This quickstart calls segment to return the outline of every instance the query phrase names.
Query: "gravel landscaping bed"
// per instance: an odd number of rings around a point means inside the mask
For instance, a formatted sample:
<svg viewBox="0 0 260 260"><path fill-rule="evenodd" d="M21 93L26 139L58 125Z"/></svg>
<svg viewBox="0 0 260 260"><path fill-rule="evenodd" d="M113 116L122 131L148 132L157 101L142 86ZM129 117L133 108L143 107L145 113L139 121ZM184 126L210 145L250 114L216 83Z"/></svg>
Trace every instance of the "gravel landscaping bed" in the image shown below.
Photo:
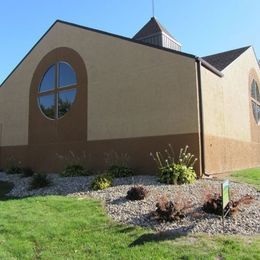
<svg viewBox="0 0 260 260"><path fill-rule="evenodd" d="M29 183L31 178L22 178L18 175L7 175L4 173L0 173L0 180L13 182L15 185L14 189L8 194L10 196L21 197L37 195L65 195L81 197L92 197L104 201L105 207L108 214L117 222L151 228L158 231L162 231L171 230L177 233L189 233L204 232L212 234L220 233L223 231L221 218L212 214L207 214L203 212L201 208L207 192L220 192L220 186L221 182L217 180L204 179L197 181L193 184L176 186L172 185L165 185L158 182L156 177L152 176L137 176L126 178L119 178L114 180L113 187L100 191L91 191L89 187L94 177L61 177L56 174L50 174L49 177L52 181L52 186L32 191L28 191ZM254 200L251 204L239 206L239 212L233 217L228 217L225 221L225 233L240 234L248 235L260 233L260 193L256 191L253 187L246 184L231 182L231 191L232 199L236 200L247 194L253 196ZM162 195L165 195L171 200L178 203L187 202L191 203L192 208L185 218L177 222L172 222L160 223L151 216L151 212L156 210L156 203ZM140 201L128 201L125 197L128 190L134 185L144 185L149 192L148 197Z"/></svg>
<svg viewBox="0 0 260 260"><path fill-rule="evenodd" d="M47 187L34 190L29 190L29 185L32 178L30 177L23 177L19 174L6 174L2 172L0 175L0 181L5 181L12 182L16 185L11 192L7 194L8 196L21 198L20 197L34 196L55 195L65 195L72 194L78 192L84 191L88 191L90 184L94 177L95 176L81 177L61 177L57 174L48 174L48 177L51 181L51 185Z"/></svg>

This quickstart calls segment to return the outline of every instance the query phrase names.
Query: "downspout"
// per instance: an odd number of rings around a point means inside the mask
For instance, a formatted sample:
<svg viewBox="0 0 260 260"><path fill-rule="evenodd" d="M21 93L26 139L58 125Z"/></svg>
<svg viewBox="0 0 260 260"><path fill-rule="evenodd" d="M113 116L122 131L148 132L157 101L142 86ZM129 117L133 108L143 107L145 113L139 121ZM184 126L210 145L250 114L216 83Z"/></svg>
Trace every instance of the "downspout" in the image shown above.
<svg viewBox="0 0 260 260"><path fill-rule="evenodd" d="M201 178L205 173L205 149L204 130L204 126L203 109L202 90L201 71L201 60L197 58L196 60L197 66L197 71L198 89L198 95L199 113L199 117L200 135L200 148L201 156L200 154L201 162Z"/></svg>
<svg viewBox="0 0 260 260"><path fill-rule="evenodd" d="M196 57L197 69L198 89L198 95L199 111L199 115L200 135L200 147L201 157L201 170L202 176L204 175L209 176L205 171L205 144L204 125L203 101L202 92L202 87L201 72L201 68L202 66L216 75L221 78L225 75L223 73L201 58L200 57Z"/></svg>

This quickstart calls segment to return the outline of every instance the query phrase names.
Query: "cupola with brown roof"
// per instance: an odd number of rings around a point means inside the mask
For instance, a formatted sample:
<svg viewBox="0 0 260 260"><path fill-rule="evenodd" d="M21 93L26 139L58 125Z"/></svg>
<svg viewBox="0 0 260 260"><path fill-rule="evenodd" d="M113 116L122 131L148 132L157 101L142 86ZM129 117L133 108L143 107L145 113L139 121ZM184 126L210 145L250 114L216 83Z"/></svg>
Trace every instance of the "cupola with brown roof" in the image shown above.
<svg viewBox="0 0 260 260"><path fill-rule="evenodd" d="M140 31L137 32L133 38L133 39L158 46L167 48L179 51L181 51L181 44L163 27L155 17L152 17L143 27Z"/></svg>

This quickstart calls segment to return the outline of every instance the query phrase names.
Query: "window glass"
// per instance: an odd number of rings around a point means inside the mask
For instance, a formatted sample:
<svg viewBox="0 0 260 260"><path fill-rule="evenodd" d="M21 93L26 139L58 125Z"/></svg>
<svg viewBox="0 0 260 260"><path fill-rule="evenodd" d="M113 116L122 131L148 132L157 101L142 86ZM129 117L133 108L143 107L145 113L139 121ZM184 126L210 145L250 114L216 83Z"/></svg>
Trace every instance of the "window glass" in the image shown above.
<svg viewBox="0 0 260 260"><path fill-rule="evenodd" d="M61 91L59 92L58 103L58 116L59 118L63 116L64 114L70 110L70 108L74 101L76 96L76 89L72 89L70 90Z"/></svg>
<svg viewBox="0 0 260 260"><path fill-rule="evenodd" d="M55 117L55 96L54 94L50 94L50 95L39 96L39 104L42 111L46 116L52 119L56 118Z"/></svg>
<svg viewBox="0 0 260 260"><path fill-rule="evenodd" d="M256 81L254 80L253 79L251 86L251 99L253 114L255 120L257 124L260 124L260 98L259 89Z"/></svg>
<svg viewBox="0 0 260 260"><path fill-rule="evenodd" d="M260 121L260 106L253 101L252 102L252 107L253 113L256 123L258 123L259 125Z"/></svg>
<svg viewBox="0 0 260 260"><path fill-rule="evenodd" d="M39 90L40 92L44 92L46 91L53 90L55 87L55 65L52 65L47 71L44 75L40 85Z"/></svg>
<svg viewBox="0 0 260 260"><path fill-rule="evenodd" d="M69 111L71 106L74 101L76 97L77 88L77 84L76 75L74 69L67 63L63 61L59 61L50 67L44 75L39 87L38 100L39 106L42 111L48 118L53 119L57 119L65 115L65 113Z"/></svg>
<svg viewBox="0 0 260 260"><path fill-rule="evenodd" d="M256 100L260 102L260 98L258 86L255 80L253 80L251 87L251 97Z"/></svg>
<svg viewBox="0 0 260 260"><path fill-rule="evenodd" d="M58 87L64 87L68 86L75 85L77 84L76 75L76 74L73 68L67 63L63 62L59 62L58 65Z"/></svg>

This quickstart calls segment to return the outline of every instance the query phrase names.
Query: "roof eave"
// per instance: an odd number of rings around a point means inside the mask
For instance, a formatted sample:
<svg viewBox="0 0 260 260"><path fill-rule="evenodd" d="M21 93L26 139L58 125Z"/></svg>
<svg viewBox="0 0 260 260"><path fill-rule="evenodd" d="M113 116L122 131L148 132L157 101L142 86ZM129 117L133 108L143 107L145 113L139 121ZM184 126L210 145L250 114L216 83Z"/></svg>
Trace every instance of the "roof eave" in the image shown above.
<svg viewBox="0 0 260 260"><path fill-rule="evenodd" d="M15 67L4 80L0 85L0 89L14 72L28 56L33 50L48 33L57 23L65 24L66 25L75 27L94 32L124 40L138 44L150 47L164 51L177 54L186 57L190 58L195 59L195 55L170 49L163 47L158 46L136 40L123 36L111 33L96 29L91 28L76 24L68 22L61 20L56 20L42 36L33 46L26 54L24 57Z"/></svg>
<svg viewBox="0 0 260 260"><path fill-rule="evenodd" d="M26 54L22 59L14 68L8 75L0 85L0 89L11 76L15 71L29 55L33 50L41 41L49 32L55 25L57 22L61 22L58 20L56 20L48 29L40 38Z"/></svg>
<svg viewBox="0 0 260 260"><path fill-rule="evenodd" d="M196 60L201 63L201 65L212 72L218 76L222 78L223 76L224 78L224 74L213 66L207 62L203 59L199 57L196 57Z"/></svg>

